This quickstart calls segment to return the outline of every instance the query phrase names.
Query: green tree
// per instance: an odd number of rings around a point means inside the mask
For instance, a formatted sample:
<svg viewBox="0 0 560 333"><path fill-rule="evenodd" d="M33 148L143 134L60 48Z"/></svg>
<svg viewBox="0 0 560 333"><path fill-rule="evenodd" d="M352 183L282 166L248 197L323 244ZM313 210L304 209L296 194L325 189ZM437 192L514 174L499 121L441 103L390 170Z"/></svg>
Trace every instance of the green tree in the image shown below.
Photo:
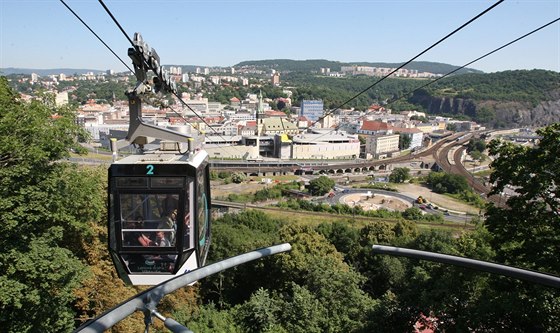
<svg viewBox="0 0 560 333"><path fill-rule="evenodd" d="M309 186L309 192L313 195L314 195L318 196L323 195L331 191L335 184L334 180L326 176L321 176L319 177L314 179L310 181Z"/></svg>
<svg viewBox="0 0 560 333"><path fill-rule="evenodd" d="M473 160L483 162L486 158L486 156L479 151L478 150L474 150L469 153Z"/></svg>
<svg viewBox="0 0 560 333"><path fill-rule="evenodd" d="M410 146L412 141L412 137L409 135L402 133L401 133L399 137L399 149L402 150L408 149Z"/></svg>
<svg viewBox="0 0 560 333"><path fill-rule="evenodd" d="M330 242L332 244L336 247L337 251L346 255L351 254L354 250L358 243L359 234L357 229L353 225L348 222L336 221L332 223L323 223L317 227L317 231L327 238Z"/></svg>
<svg viewBox="0 0 560 333"><path fill-rule="evenodd" d="M481 153L486 149L486 143L484 139L472 138L471 138L468 143L467 146L467 152L471 153L469 152L477 151Z"/></svg>
<svg viewBox="0 0 560 333"><path fill-rule="evenodd" d="M241 305L237 310L238 316L247 333L248 332L279 332L281 325L278 318L281 308L278 299L270 295L268 291L261 288L255 292L248 301Z"/></svg>
<svg viewBox="0 0 560 333"><path fill-rule="evenodd" d="M500 258L514 264L533 269L541 269L554 274L560 274L560 258L546 249L551 249L560 244L560 227L558 223L560 210L560 189L558 185L560 177L560 124L555 124L537 132L543 137L536 147L532 148L501 141L493 140L490 145L490 153L497 157L492 163L493 172L489 181L496 184L492 193L498 194L508 185L515 188L516 195L511 196L507 201L507 207L494 207L488 212L487 223L489 230L494 236L495 245L501 244L498 248L498 254Z"/></svg>
<svg viewBox="0 0 560 333"><path fill-rule="evenodd" d="M353 269L343 262L343 257L325 237L309 227L293 225L288 225L280 231L281 240L292 243L292 251L282 256L275 257L277 269L275 276L275 288L283 293L293 289L292 284L297 284L310 291L327 312L321 322L322 331L343 332L359 331L367 321L367 315L376 303L360 289L365 279Z"/></svg>
<svg viewBox="0 0 560 333"><path fill-rule="evenodd" d="M454 123L448 123L446 126L446 130L451 131L457 131L457 125Z"/></svg>
<svg viewBox="0 0 560 333"><path fill-rule="evenodd" d="M560 226L559 222L560 202L560 168L560 124L555 124L538 131L542 138L536 147L527 147L497 140L490 141L489 152L497 158L491 164L493 171L490 181L495 184L493 193L498 194L508 185L515 187L516 194L507 200L507 206L500 207L490 206L486 215L486 225L492 237L491 244L497 255L496 261L509 265L560 275L560 260L555 249L560 247ZM484 316L480 318L487 327L495 328L499 325L504 329L509 330L551 332L557 330L557 323L560 319L558 308L560 304L560 292L533 284L507 279L493 279L481 305ZM493 322L493 318L502 318L499 323Z"/></svg>
<svg viewBox="0 0 560 333"><path fill-rule="evenodd" d="M241 172L236 172L231 175L231 181L237 184L241 183L247 178L245 174Z"/></svg>
<svg viewBox="0 0 560 333"><path fill-rule="evenodd" d="M278 233L284 222L275 220L260 211L247 210L237 214L227 214L213 222L213 228L212 232L213 242L212 248L209 254L209 261L214 262L263 247L278 243ZM208 301L214 302L220 309L239 304L246 300L260 287L266 287L263 283L271 270L266 266L267 260L253 264L243 265L232 271L224 272L214 275L201 282L203 287L201 291L202 297Z"/></svg>
<svg viewBox="0 0 560 333"><path fill-rule="evenodd" d="M438 193L448 193L453 194L460 193L469 189L468 184L465 178L460 175L450 174L443 172L431 172L428 176L426 181L428 185L432 186L433 190Z"/></svg>
<svg viewBox="0 0 560 333"><path fill-rule="evenodd" d="M1 250L0 259L0 325L5 332L56 331L70 331L74 326L75 314L71 306L75 298L74 289L78 287L87 269L78 257L84 254L81 242L91 233L86 222L99 220L104 207L95 195L98 184L92 183L87 173L60 161L69 155L70 148L80 150L74 139L83 132L76 124L73 110L68 107L55 107L53 99L47 97L26 103L21 101L16 93L9 88L5 78L0 78L0 244Z"/></svg>
<svg viewBox="0 0 560 333"><path fill-rule="evenodd" d="M419 208L415 207L408 207L402 214L403 218L407 219L408 220L421 220L423 216L422 212Z"/></svg>
<svg viewBox="0 0 560 333"><path fill-rule="evenodd" d="M171 317L182 323L194 332L201 333L239 333L244 332L237 323L234 316L234 310L223 310L221 311L217 310L214 304L210 302L210 304L202 306L195 312L191 314L175 311Z"/></svg>
<svg viewBox="0 0 560 333"><path fill-rule="evenodd" d="M411 178L410 175L410 169L405 167L401 167L399 168L395 168L391 173L389 177L390 182L397 183L403 183L407 180Z"/></svg>

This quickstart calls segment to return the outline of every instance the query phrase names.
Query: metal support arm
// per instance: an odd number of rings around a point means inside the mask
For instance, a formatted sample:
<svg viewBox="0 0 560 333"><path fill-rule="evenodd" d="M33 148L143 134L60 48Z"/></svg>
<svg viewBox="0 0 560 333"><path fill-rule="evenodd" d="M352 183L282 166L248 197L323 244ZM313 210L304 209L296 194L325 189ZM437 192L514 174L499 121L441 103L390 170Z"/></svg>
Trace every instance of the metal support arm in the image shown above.
<svg viewBox="0 0 560 333"><path fill-rule="evenodd" d="M167 281L163 283L138 294L134 297L124 302L109 310L93 320L87 322L74 331L74 333L101 333L110 328L133 313L138 310L142 311L147 310L151 312L164 296L203 278L208 276L244 263L279 253L290 251L292 246L288 243L278 245L260 249L230 258L195 270ZM167 319L170 326L175 326L177 322Z"/></svg>
<svg viewBox="0 0 560 333"><path fill-rule="evenodd" d="M516 278L556 288L560 288L560 277L522 269L494 263L438 253L389 246L377 245L372 245L373 253L382 254L386 254L396 256L401 256L410 258L426 260L459 266L500 275Z"/></svg>

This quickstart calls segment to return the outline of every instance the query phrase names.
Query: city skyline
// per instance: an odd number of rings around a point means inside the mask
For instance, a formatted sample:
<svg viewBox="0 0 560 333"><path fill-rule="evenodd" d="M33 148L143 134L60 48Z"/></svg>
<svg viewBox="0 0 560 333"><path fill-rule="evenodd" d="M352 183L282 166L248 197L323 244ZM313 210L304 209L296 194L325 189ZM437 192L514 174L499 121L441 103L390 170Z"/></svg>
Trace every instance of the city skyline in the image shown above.
<svg viewBox="0 0 560 333"><path fill-rule="evenodd" d="M324 59L343 62L381 62L394 63L405 62L491 5L489 1L301 1L158 1L154 2L140 1L105 1L130 37L136 32L141 32L145 40L158 51L163 64L211 66L232 66L243 61L277 59ZM0 3L0 67L34 68L39 69L57 68L112 69L118 72L127 70L58 0L22 1L5 0ZM504 2L456 34L416 60L445 63L460 66L555 19L560 17L560 1L532 1ZM556 23L491 56L469 66L487 72L535 68L560 71L560 23ZM97 1L68 1L66 3L129 65L130 61L127 55L128 41Z"/></svg>

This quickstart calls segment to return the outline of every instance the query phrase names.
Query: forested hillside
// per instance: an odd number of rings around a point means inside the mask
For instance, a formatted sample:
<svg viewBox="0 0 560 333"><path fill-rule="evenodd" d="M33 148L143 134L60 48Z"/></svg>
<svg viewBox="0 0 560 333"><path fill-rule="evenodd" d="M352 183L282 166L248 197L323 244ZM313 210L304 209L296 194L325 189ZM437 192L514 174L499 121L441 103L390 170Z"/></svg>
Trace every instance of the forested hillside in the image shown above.
<svg viewBox="0 0 560 333"><path fill-rule="evenodd" d="M321 68L330 68L331 71L340 71L342 66L365 66L389 68L396 68L402 65L402 63L365 62L354 62L348 63L321 59L303 60L277 59L259 60L245 61L237 64L233 67L239 67L250 66L265 69L274 69L283 72L319 72ZM436 74L445 74L459 67L442 63L422 61L414 61L404 67L405 69L416 70L420 72L428 72ZM482 73L481 71L468 68L458 70L458 74L469 73Z"/></svg>
<svg viewBox="0 0 560 333"><path fill-rule="evenodd" d="M542 70L520 70L485 74L473 74L457 75L442 79L432 85L419 89L433 80L426 79L414 79L388 78L365 92L344 107L353 107L363 111L373 103L384 105L396 112L403 110L415 109L433 115L443 115L472 120L494 127L544 126L560 121L560 73ZM352 77L336 78L298 73L288 73L283 77L287 85L295 86L295 100L308 99L323 99L326 108L335 108L375 83L379 79L370 77Z"/></svg>
<svg viewBox="0 0 560 333"><path fill-rule="evenodd" d="M424 89L416 91L412 97L408 99L409 102L420 106L430 114L446 114L456 116L465 116L494 127L544 126L560 121L560 73L551 71L539 70L519 70L499 72L488 74L470 74L446 78Z"/></svg>

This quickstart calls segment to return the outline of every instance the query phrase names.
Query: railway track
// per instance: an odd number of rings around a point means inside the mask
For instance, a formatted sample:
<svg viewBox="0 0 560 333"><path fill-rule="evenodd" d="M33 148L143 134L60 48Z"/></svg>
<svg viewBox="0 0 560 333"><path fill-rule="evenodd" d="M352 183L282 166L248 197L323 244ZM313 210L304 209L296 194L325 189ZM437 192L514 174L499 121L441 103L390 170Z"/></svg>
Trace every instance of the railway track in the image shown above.
<svg viewBox="0 0 560 333"><path fill-rule="evenodd" d="M502 208L506 203L502 203L500 196L496 195L488 196L492 189L491 187L486 186L465 168L462 162L462 156L466 148L464 145L471 138L470 136L462 139L457 142L443 146L442 146L441 150L434 150L432 155L436 162L445 172L464 176L472 188L479 194L484 194L487 200ZM454 152L452 156L453 164L449 160L449 153L454 147L459 147Z"/></svg>

